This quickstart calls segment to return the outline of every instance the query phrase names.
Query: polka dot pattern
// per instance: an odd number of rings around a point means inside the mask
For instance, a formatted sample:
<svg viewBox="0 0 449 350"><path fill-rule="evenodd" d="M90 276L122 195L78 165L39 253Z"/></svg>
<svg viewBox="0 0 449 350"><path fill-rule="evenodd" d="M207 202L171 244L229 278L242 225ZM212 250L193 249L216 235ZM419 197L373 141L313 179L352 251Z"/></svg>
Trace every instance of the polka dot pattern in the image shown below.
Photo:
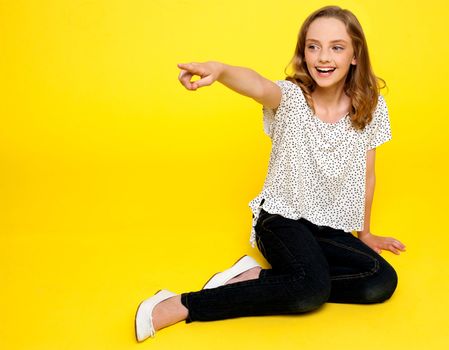
<svg viewBox="0 0 449 350"><path fill-rule="evenodd" d="M319 226L327 226L349 232L363 229L365 204L366 152L391 139L391 132L388 111L384 98L380 94L372 121L362 130L353 129L348 113L335 123L328 123L321 120L315 115L307 104L302 89L288 80L278 80L274 82L281 88L281 102L276 111L263 106L263 130L271 139L272 145L267 174L262 191L248 203L253 215L250 243L255 248L255 227L261 208L270 213L275 213L296 220L302 217Z"/></svg>

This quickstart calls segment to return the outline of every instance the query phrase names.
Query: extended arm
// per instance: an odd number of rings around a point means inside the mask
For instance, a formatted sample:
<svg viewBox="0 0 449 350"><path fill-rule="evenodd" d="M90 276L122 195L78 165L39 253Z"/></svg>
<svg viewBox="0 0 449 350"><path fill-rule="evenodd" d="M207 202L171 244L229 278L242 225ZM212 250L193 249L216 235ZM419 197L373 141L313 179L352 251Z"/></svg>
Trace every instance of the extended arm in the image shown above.
<svg viewBox="0 0 449 350"><path fill-rule="evenodd" d="M363 231L357 231L358 238L375 251L380 254L384 250L388 250L399 256L400 251L405 251L405 245L399 241L391 237L383 237L374 235L370 231L370 222L372 203L374 195L375 181L375 148L367 151L366 178L366 186L365 209L365 217Z"/></svg>
<svg viewBox="0 0 449 350"><path fill-rule="evenodd" d="M362 231L357 231L359 239L364 234L370 233L370 225L371 211L374 194L375 182L375 147L374 149L367 151L366 172L366 188L365 205L365 209L364 226Z"/></svg>
<svg viewBox="0 0 449 350"><path fill-rule="evenodd" d="M200 87L211 85L214 81L218 81L229 88L245 96L250 97L261 104L269 108L275 109L279 106L281 99L281 91L279 86L270 80L266 79L255 71L249 68L234 66L215 61L210 61L202 63L194 62L184 64L177 64L182 70L179 76L180 82L189 90L195 90ZM191 78L196 74L202 78L191 83Z"/></svg>

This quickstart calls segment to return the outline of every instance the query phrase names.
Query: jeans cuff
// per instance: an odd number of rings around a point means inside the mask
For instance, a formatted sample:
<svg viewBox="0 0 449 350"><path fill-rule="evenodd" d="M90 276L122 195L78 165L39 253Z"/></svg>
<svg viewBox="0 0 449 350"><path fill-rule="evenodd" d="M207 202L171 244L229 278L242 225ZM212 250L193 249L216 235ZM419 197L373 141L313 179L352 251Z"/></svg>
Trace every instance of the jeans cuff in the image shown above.
<svg viewBox="0 0 449 350"><path fill-rule="evenodd" d="M185 318L185 323L189 323L193 322L193 321L190 316L190 313L188 299L188 294L190 293L182 293L181 296L181 302L188 310L188 314L186 320Z"/></svg>

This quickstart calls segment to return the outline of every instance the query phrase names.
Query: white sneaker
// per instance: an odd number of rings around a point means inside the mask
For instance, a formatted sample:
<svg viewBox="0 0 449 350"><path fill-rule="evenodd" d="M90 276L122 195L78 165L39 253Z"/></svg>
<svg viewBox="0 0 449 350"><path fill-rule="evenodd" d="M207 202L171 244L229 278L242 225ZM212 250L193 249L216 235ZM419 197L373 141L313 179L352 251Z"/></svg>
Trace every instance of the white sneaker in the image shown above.
<svg viewBox="0 0 449 350"><path fill-rule="evenodd" d="M154 329L152 319L152 312L155 306L161 302L169 298L177 295L177 294L167 290L160 290L155 294L151 297L141 302L137 310L135 318L135 328L136 338L139 342L143 341L149 337L154 337L156 332Z"/></svg>
<svg viewBox="0 0 449 350"><path fill-rule="evenodd" d="M210 278L206 283L202 289L209 289L218 287L224 285L228 281L240 274L252 268L257 267L261 267L251 256L245 255L239 259L232 267L222 272L217 273Z"/></svg>

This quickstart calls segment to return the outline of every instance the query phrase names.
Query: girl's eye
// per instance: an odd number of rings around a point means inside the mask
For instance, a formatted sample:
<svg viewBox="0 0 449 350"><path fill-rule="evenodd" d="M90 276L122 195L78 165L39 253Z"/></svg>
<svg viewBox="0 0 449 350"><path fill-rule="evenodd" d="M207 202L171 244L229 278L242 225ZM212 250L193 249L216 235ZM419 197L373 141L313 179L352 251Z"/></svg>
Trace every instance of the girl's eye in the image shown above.
<svg viewBox="0 0 449 350"><path fill-rule="evenodd" d="M339 46L336 46L332 48L336 51L340 51L345 49L344 48ZM314 49L318 47L315 45L310 45L309 44L308 49Z"/></svg>

